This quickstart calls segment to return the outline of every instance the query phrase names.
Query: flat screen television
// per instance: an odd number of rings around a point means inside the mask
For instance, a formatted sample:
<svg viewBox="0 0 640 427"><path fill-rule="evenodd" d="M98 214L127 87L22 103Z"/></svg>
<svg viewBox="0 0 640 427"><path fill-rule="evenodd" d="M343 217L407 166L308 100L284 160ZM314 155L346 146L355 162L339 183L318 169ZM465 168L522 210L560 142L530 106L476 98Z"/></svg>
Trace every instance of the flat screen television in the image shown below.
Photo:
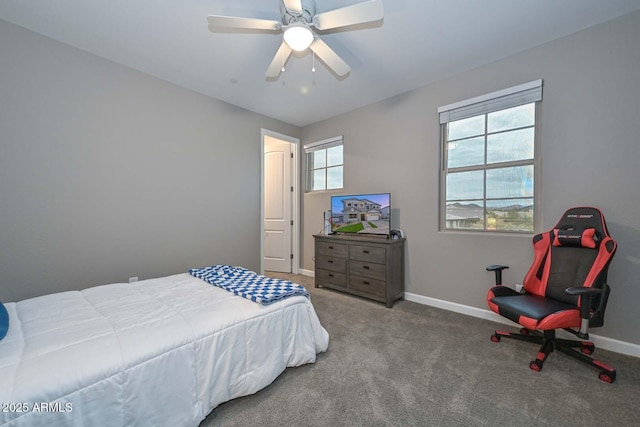
<svg viewBox="0 0 640 427"><path fill-rule="evenodd" d="M344 233L371 234L389 236L390 231L391 198L389 193L375 193L373 194L337 195L331 196L331 228L333 233Z"/></svg>

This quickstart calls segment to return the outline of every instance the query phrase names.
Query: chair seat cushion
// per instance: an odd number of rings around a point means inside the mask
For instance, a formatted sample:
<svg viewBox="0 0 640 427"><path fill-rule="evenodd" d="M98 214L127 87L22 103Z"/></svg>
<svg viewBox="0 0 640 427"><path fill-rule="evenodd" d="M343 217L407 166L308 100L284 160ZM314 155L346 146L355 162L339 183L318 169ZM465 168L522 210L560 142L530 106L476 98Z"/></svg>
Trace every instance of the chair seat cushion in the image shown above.
<svg viewBox="0 0 640 427"><path fill-rule="evenodd" d="M489 305L492 310L498 314L511 320L529 329L552 329L570 327L579 327L580 323L580 315L579 310L576 306L539 296L528 294L520 294L509 288L502 286L498 286L490 289L488 296Z"/></svg>

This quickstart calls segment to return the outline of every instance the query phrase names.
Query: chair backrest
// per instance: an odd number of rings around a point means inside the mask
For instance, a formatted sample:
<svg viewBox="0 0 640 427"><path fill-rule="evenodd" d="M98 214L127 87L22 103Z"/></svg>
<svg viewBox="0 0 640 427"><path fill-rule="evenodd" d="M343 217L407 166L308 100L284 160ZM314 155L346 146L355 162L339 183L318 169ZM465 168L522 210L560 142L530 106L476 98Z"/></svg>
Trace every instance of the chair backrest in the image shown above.
<svg viewBox="0 0 640 427"><path fill-rule="evenodd" d="M552 230L533 236L534 261L525 278L523 285L526 292L579 306L580 297L567 295L564 289L574 286L580 286L601 288L607 290L607 295L592 300L592 310L601 306L602 299L607 297L608 291L606 283L608 268L616 249L616 242L610 237L603 214L599 209L591 207L575 207L566 211Z"/></svg>

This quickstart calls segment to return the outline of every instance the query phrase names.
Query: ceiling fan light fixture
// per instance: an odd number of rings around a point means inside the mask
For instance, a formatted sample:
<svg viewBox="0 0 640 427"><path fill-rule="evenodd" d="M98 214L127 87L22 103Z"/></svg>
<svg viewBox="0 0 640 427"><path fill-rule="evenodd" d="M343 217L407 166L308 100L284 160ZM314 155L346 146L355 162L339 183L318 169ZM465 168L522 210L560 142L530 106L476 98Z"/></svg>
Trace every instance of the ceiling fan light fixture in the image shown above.
<svg viewBox="0 0 640 427"><path fill-rule="evenodd" d="M310 46L313 41L313 34L311 30L304 24L300 22L296 22L291 24L285 31L283 37L285 41L293 50L298 51L304 51Z"/></svg>

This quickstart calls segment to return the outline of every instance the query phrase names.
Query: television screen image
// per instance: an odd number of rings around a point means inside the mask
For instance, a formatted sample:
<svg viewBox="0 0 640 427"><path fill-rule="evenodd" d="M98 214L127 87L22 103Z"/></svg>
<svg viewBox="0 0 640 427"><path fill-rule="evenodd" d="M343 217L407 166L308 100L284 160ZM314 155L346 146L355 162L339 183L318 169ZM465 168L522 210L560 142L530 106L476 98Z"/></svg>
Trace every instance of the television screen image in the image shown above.
<svg viewBox="0 0 640 427"><path fill-rule="evenodd" d="M331 223L332 232L337 233L375 234L388 236L390 231L390 193L378 193L374 194L342 195L331 196Z"/></svg>

